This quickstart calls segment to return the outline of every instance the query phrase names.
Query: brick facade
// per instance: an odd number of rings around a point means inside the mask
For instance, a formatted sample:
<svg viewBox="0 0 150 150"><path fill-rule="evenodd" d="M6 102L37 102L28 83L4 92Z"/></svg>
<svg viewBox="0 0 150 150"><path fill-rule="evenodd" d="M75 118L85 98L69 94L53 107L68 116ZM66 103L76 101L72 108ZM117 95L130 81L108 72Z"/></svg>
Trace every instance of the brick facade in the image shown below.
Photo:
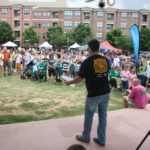
<svg viewBox="0 0 150 150"><path fill-rule="evenodd" d="M150 10L124 10L109 8L104 9L88 8L71 8L63 7L65 8L47 7L43 7L35 8L32 6L16 5L12 5L14 6L0 6L0 20L7 21L11 26L14 32L14 34L16 38L16 43L22 45L23 45L22 33L26 28L33 25L40 36L41 38L40 44L41 43L45 40L45 34L47 30L48 27L57 24L61 25L64 29L64 32L68 32L74 28L81 22L88 24L89 24L95 37L102 41L105 39L107 31L108 31L112 28L121 28L124 33L128 35L129 35L129 29L131 25L135 24L139 25L139 28L145 27L150 28Z"/></svg>

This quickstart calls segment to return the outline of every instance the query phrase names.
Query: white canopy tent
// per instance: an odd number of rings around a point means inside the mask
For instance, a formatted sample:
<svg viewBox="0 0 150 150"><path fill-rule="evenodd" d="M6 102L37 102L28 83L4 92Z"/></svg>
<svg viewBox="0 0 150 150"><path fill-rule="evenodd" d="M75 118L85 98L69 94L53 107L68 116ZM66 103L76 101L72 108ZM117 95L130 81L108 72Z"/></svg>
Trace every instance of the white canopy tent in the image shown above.
<svg viewBox="0 0 150 150"><path fill-rule="evenodd" d="M10 41L2 45L4 47L16 47L18 46L14 43Z"/></svg>
<svg viewBox="0 0 150 150"><path fill-rule="evenodd" d="M39 46L39 48L52 49L52 45L50 45L47 41L45 42Z"/></svg>
<svg viewBox="0 0 150 150"><path fill-rule="evenodd" d="M76 43L72 45L69 47L69 49L74 48L79 48L80 46L80 45Z"/></svg>

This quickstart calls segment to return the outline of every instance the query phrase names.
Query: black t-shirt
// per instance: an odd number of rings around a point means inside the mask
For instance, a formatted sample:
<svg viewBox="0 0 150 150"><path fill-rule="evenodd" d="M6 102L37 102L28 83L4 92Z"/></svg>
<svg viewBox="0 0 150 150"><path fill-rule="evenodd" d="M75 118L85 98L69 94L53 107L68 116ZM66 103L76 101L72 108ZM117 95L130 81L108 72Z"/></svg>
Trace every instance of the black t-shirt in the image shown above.
<svg viewBox="0 0 150 150"><path fill-rule="evenodd" d="M87 91L88 91L88 97L92 97L102 95L109 93L110 93L110 90L108 78L108 72L110 68L109 62L108 61L106 57L99 55L93 55L91 56L85 60L84 61L81 65L81 67L78 74L81 78L85 78Z"/></svg>

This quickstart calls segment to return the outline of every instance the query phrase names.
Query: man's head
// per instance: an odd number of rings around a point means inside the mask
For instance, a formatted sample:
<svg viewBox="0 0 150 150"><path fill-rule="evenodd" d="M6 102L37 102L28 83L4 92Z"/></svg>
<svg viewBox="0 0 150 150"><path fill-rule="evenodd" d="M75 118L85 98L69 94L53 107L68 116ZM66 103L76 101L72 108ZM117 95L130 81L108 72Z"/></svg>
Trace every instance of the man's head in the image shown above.
<svg viewBox="0 0 150 150"><path fill-rule="evenodd" d="M90 49L90 51L94 52L98 52L99 50L100 44L98 40L96 39L94 39L88 42L88 46Z"/></svg>
<svg viewBox="0 0 150 150"><path fill-rule="evenodd" d="M138 78L134 78L132 81L133 85L136 86L140 84L141 84L141 82Z"/></svg>
<svg viewBox="0 0 150 150"><path fill-rule="evenodd" d="M7 51L7 47L4 47L4 51Z"/></svg>
<svg viewBox="0 0 150 150"><path fill-rule="evenodd" d="M83 146L78 144L75 144L71 146L66 150L86 150L84 146L83 148Z"/></svg>

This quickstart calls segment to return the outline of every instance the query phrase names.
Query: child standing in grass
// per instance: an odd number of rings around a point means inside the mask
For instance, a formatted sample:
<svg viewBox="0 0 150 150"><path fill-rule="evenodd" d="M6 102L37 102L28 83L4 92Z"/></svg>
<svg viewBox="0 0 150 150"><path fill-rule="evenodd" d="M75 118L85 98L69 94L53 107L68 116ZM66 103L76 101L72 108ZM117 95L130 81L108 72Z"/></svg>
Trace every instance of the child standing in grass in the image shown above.
<svg viewBox="0 0 150 150"><path fill-rule="evenodd" d="M22 55L21 56L20 51L18 51L15 57L16 61L16 68L18 73L22 72L21 71L21 67Z"/></svg>

